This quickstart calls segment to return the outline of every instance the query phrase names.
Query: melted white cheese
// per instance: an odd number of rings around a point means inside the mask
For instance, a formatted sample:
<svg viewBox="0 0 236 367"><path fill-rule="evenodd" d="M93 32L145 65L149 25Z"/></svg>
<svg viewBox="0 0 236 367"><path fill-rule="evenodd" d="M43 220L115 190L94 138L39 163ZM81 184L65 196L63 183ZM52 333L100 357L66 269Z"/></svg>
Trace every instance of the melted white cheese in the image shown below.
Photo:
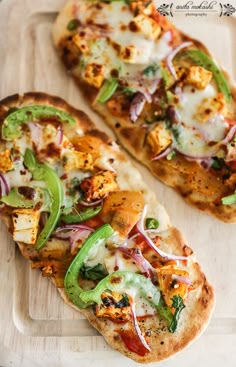
<svg viewBox="0 0 236 367"><path fill-rule="evenodd" d="M171 39L172 36L170 31L169 31L164 34L161 37L158 41L153 48L151 57L151 61L152 59L154 63L155 62L158 60L160 61L166 58L169 53L171 52L172 48L169 43L170 43Z"/></svg>
<svg viewBox="0 0 236 367"><path fill-rule="evenodd" d="M17 168L18 169L7 172L4 176L5 177L10 188L22 186L27 186L32 177L32 174L28 171L27 171L23 165L23 162L21 162L21 163L17 165Z"/></svg>
<svg viewBox="0 0 236 367"><path fill-rule="evenodd" d="M135 305L136 315L139 317L147 315L152 315L156 313L156 309L143 297L139 295L136 295L135 300Z"/></svg>
<svg viewBox="0 0 236 367"><path fill-rule="evenodd" d="M104 259L104 263L107 270L109 274L110 274L115 271L123 271L138 272L139 270L136 265L132 262L132 259L128 258L129 259L125 259L119 251L115 251L115 253L110 254L105 258Z"/></svg>
<svg viewBox="0 0 236 367"><path fill-rule="evenodd" d="M115 172L114 163L116 159L115 160L115 156L105 149L100 149L100 156L95 160L94 165L94 166L99 168L99 169L112 171Z"/></svg>
<svg viewBox="0 0 236 367"><path fill-rule="evenodd" d="M208 84L205 89L201 90L197 89L192 86L185 86L183 89L181 101L177 107L177 111L179 112L182 121L189 126L196 126L197 122L193 117L195 113L197 108L202 102L205 98L210 98L216 96L217 92L215 88L210 84Z"/></svg>
<svg viewBox="0 0 236 367"><path fill-rule="evenodd" d="M105 246L105 240L98 240L96 244L94 245L92 250L88 253L87 257L84 262L87 266L89 266L93 267L100 263L100 264L104 265L104 259L107 255L109 252L109 251Z"/></svg>
<svg viewBox="0 0 236 367"><path fill-rule="evenodd" d="M199 122L194 116L205 99L209 99L216 96L217 92L214 86L210 84L203 90L199 90L190 86L185 86L179 103L176 107L176 111L180 122L178 126L178 140L181 151L185 154L198 157L203 156L211 152L214 148L208 145L208 142L220 142L225 136L228 125L223 116L217 113L206 122Z"/></svg>

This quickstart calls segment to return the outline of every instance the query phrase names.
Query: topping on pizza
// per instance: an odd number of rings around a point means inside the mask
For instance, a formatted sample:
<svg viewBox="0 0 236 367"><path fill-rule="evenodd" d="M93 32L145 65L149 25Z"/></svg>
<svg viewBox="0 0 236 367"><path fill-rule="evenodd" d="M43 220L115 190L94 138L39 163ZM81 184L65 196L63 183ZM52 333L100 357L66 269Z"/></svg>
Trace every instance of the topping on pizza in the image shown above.
<svg viewBox="0 0 236 367"><path fill-rule="evenodd" d="M2 136L0 143L0 148L8 163L1 166L1 216L6 220L9 230L24 256L31 261L32 268L41 269L42 275L52 280L60 290L66 300L84 312L92 323L108 338L110 343L132 358L142 362L166 358L173 353L170 347L159 356L156 355L156 334L166 339L166 344L176 343L173 332L176 336L176 340L185 339L184 345L176 349L181 349L200 332L210 317L214 298L212 288L207 282L193 256L192 252L186 245L177 231L169 225L162 208L154 198L150 201L148 190L142 182L141 177L121 153L115 143L109 141L105 134L99 132L85 116L57 98L34 93L34 101L45 100L45 104L32 104L32 94L27 94L15 100L14 109L5 100L0 105L0 116ZM185 336L185 323L192 326L190 335ZM195 319L202 320L202 326L195 327L193 323ZM111 170L103 168L105 163L110 163ZM204 287L208 288L208 293L204 295ZM136 341L134 346L130 338Z"/></svg>
<svg viewBox="0 0 236 367"><path fill-rule="evenodd" d="M154 1L93 1L83 0L69 2L55 23L53 33L56 46L65 65L76 79L93 107L106 118L108 124L112 126L123 144L130 150L133 155L144 163L161 179L177 189L190 202L200 208L208 211L226 221L235 221L235 207L223 207L233 203L235 185L228 184L228 179L235 174L235 149L234 145L235 131L235 93L225 74L209 54L205 46L178 31L169 21L158 13ZM189 161L197 168L199 176L198 184L186 190L191 178L182 173ZM200 179L204 175L219 183L211 193L203 195L205 181ZM77 20L76 27L70 28L73 20ZM221 162L219 167L214 166L216 161ZM223 199L229 195L230 201Z"/></svg>

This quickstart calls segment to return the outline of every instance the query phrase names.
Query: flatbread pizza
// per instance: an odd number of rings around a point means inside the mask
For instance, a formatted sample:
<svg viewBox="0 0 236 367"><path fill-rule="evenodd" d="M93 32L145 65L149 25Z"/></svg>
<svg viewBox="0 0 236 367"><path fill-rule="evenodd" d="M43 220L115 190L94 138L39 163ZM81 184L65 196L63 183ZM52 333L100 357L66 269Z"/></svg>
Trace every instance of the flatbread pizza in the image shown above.
<svg viewBox="0 0 236 367"><path fill-rule="evenodd" d="M235 135L236 129L235 88L225 72L217 63L203 44L180 31L155 9L159 6L156 1L108 1L70 0L60 12L53 27L53 37L54 43L64 64L78 83L88 102L107 122L114 131L122 144L133 156L150 169L152 173L162 181L176 189L188 203L226 222L236 222L236 197L235 193L236 173L236 163Z"/></svg>
<svg viewBox="0 0 236 367"><path fill-rule="evenodd" d="M57 97L34 92L21 95L14 95L0 101L0 126L1 130L0 151L0 215L24 257L30 261L32 269L39 269L43 275L54 283L66 303L83 313L89 321L104 337L109 344L124 355L136 361L144 363L163 360L182 350L200 335L207 326L214 308L214 291L196 260L193 252L177 229L171 226L167 213L143 181L141 176L113 141L104 133L98 130L86 115Z"/></svg>

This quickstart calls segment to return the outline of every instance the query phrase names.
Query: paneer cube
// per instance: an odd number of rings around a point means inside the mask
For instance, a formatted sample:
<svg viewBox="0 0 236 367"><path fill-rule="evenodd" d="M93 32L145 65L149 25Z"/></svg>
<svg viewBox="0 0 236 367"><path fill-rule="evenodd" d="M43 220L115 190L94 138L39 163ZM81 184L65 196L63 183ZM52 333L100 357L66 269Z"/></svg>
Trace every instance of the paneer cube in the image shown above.
<svg viewBox="0 0 236 367"><path fill-rule="evenodd" d="M144 200L142 192L128 191L114 191L108 195L104 202L103 208L100 214L102 219L106 222L110 222L113 229L119 233L122 237L126 237L131 230L139 219L143 210L144 206Z"/></svg>
<svg viewBox="0 0 236 367"><path fill-rule="evenodd" d="M63 165L64 169L67 171L74 170L72 169L92 170L93 168L93 159L91 154L89 153L77 151L72 151L72 150L68 152L62 157Z"/></svg>
<svg viewBox="0 0 236 367"><path fill-rule="evenodd" d="M198 105L195 112L194 117L195 118L200 122L205 122L215 116L213 115L220 114L225 115L227 111L226 102L223 94L222 93L218 93L215 97L203 99L201 105Z"/></svg>
<svg viewBox="0 0 236 367"><path fill-rule="evenodd" d="M147 136L147 142L150 146L155 156L157 155L167 148L172 142L172 137L170 131L166 129L163 125L164 124L158 124Z"/></svg>
<svg viewBox="0 0 236 367"><path fill-rule="evenodd" d="M138 57L138 52L137 48L133 45L129 45L123 48L122 48L120 56L123 61L127 63L135 63L136 61L137 55Z"/></svg>
<svg viewBox="0 0 236 367"><path fill-rule="evenodd" d="M77 34L73 37L73 41L83 54L88 54L89 52L89 46L87 42L84 37L82 37L78 34Z"/></svg>
<svg viewBox="0 0 236 367"><path fill-rule="evenodd" d="M100 151L102 144L103 143L101 139L97 137L88 135L78 136L76 135L71 138L71 142L72 142L75 149L81 152L86 152L90 154L93 158L95 161L100 155Z"/></svg>
<svg viewBox="0 0 236 367"><path fill-rule="evenodd" d="M82 182L80 186L85 195L85 199L89 201L101 199L105 197L109 192L117 190L118 186L115 180L115 173L113 172L104 170L99 172L93 176L91 177L85 178Z"/></svg>
<svg viewBox="0 0 236 367"><path fill-rule="evenodd" d="M144 14L138 14L129 24L129 28L131 32L139 32L143 34L147 39L151 39L153 40L157 39L161 32L161 28L155 20L148 16Z"/></svg>
<svg viewBox="0 0 236 367"><path fill-rule="evenodd" d="M189 276L187 271L180 269L170 265L166 265L168 266L164 266L157 270L157 273L160 290L167 305L167 306L171 307L172 305L172 298L179 295L182 299L185 299L187 295L189 287L189 284L188 284L182 280L181 281L181 277L188 279Z"/></svg>
<svg viewBox="0 0 236 367"><path fill-rule="evenodd" d="M153 9L155 11L154 5L153 3L149 1L149 2L141 0L137 1L133 1L129 2L129 6L134 15L135 14L143 13L147 15L151 15L153 13Z"/></svg>
<svg viewBox="0 0 236 367"><path fill-rule="evenodd" d="M11 155L10 150L6 150L6 151L0 153L0 171L4 173L13 169L14 167L14 165L11 159Z"/></svg>
<svg viewBox="0 0 236 367"><path fill-rule="evenodd" d="M210 82L212 78L212 72L207 70L202 67L198 66L191 66L188 70L188 72L186 76L184 81L186 84L190 84L199 89L204 89Z"/></svg>
<svg viewBox="0 0 236 367"><path fill-rule="evenodd" d="M104 65L93 63L87 65L84 71L83 79L90 85L95 86L93 87L99 88L101 87L105 77L104 74L105 69L105 65Z"/></svg>
<svg viewBox="0 0 236 367"><path fill-rule="evenodd" d="M25 243L30 244L34 244L36 241L39 228L40 212L33 209L15 209L13 212L13 217L12 215L13 223L13 237L14 241L24 242Z"/></svg>
<svg viewBox="0 0 236 367"><path fill-rule="evenodd" d="M120 294L116 292L112 292L112 294L109 294L103 293L101 298L103 302L102 306L96 306L96 316L99 317L107 318L111 320L123 322L121 321L129 321L131 316L131 310L129 302L128 296L124 296L124 294Z"/></svg>
<svg viewBox="0 0 236 367"><path fill-rule="evenodd" d="M174 66L177 77L178 81L181 79L182 80L186 74L186 68L185 68L182 66L178 66L180 65L176 66L175 67Z"/></svg>

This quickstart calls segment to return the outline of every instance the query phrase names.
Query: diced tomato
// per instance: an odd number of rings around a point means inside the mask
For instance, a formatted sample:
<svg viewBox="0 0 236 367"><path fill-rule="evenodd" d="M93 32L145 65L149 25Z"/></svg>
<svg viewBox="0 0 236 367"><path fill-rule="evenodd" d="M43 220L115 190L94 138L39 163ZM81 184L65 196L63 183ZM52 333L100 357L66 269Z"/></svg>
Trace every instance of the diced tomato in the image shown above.
<svg viewBox="0 0 236 367"><path fill-rule="evenodd" d="M131 330L119 330L119 332L118 332L122 340L126 346L130 351L135 353L141 356L144 356L149 352L141 342L138 336Z"/></svg>

